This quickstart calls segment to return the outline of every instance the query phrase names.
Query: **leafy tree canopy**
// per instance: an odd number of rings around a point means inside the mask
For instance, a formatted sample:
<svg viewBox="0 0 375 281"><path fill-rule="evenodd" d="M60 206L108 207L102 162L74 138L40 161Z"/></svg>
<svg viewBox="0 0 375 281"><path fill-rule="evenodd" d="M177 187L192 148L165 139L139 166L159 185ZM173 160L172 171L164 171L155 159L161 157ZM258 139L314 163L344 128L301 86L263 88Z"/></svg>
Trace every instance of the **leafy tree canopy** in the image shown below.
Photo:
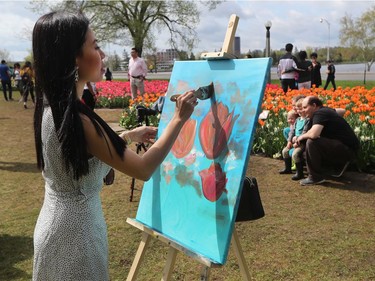
<svg viewBox="0 0 375 281"><path fill-rule="evenodd" d="M100 1L76 0L72 1L64 0L58 3L54 2L36 0L32 2L34 11L39 11L47 9L52 10L63 10L76 12L81 11L90 19L91 25L96 34L97 38L101 41L134 46L139 49L141 54L144 49L152 49L155 44L155 39L157 35L166 30L169 34L169 45L173 48L177 49L181 46L186 50L191 50L196 44L198 40L197 35L195 30L199 22L200 13L198 8L198 4L202 4L210 10L215 8L221 1L195 1L191 0L175 1Z"/></svg>
<svg viewBox="0 0 375 281"><path fill-rule="evenodd" d="M370 70L371 66L374 62L375 56L375 6L365 12L358 18L354 19L349 15L345 15L340 21L341 25L340 34L340 38L341 44L354 48L359 49L362 55L362 59L366 62L368 66L368 70Z"/></svg>

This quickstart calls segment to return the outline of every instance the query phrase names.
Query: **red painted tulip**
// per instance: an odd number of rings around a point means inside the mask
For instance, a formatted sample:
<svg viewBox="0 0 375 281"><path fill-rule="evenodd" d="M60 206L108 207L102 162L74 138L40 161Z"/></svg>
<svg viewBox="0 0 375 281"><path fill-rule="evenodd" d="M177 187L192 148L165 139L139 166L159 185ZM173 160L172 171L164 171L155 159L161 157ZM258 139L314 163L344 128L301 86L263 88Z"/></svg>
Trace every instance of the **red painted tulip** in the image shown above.
<svg viewBox="0 0 375 281"><path fill-rule="evenodd" d="M228 107L221 102L213 105L210 110L202 121L200 126L199 137L202 148L205 154L208 159L214 159L218 157L227 145L234 123L238 116L233 117L233 110L229 115Z"/></svg>
<svg viewBox="0 0 375 281"><path fill-rule="evenodd" d="M209 168L205 170L200 171L199 174L201 176L202 186L203 193L206 199L212 202L214 202L219 199L223 192L228 192L225 188L227 182L226 173L222 171L220 163L215 163L213 162Z"/></svg>
<svg viewBox="0 0 375 281"><path fill-rule="evenodd" d="M182 128L171 150L173 154L176 158L182 158L189 154L194 144L194 141L196 133L196 125L197 121L193 119L188 119Z"/></svg>

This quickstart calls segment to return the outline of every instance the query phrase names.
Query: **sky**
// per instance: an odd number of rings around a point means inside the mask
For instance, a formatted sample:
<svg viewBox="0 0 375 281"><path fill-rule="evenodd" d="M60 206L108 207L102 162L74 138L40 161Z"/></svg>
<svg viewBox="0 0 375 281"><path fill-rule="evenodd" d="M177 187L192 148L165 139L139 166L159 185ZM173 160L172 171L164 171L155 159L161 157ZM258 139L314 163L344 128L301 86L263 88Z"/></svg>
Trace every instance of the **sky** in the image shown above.
<svg viewBox="0 0 375 281"><path fill-rule="evenodd" d="M239 18L236 36L241 37L241 52L246 53L250 50L264 50L266 42L266 30L264 24L268 21L273 22L270 31L270 44L272 50L278 50L284 47L286 43L291 43L301 51L308 47L319 48L328 46L328 40L330 47L339 46L340 19L347 14L356 18L375 5L375 1L341 1L335 0L295 1L266 1L239 1L229 0L219 5L215 10L209 11L203 6L201 10L200 22L197 28L199 42L193 51L194 53L219 51L222 46L230 16L235 13ZM11 61L22 61L31 52L31 31L36 21L42 14L31 11L29 1L12 1L0 0L1 19L0 40L0 50L8 50ZM115 52L121 56L124 49L129 49L129 54L131 46L122 46L106 44L102 47L106 53L112 54ZM166 43L168 34L166 31L158 36L157 47L159 51L170 48ZM321 17L325 20L320 22Z"/></svg>

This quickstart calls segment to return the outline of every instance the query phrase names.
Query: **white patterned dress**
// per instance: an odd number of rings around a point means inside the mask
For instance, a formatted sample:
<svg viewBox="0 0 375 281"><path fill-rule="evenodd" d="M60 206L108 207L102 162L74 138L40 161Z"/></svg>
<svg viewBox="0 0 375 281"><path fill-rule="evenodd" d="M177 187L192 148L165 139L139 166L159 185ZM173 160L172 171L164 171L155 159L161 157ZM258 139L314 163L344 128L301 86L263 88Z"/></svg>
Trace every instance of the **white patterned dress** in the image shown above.
<svg viewBox="0 0 375 281"><path fill-rule="evenodd" d="M40 281L66 281L70 280L79 281L102 281L109 280L108 269L108 257L107 230L101 206L100 194L103 184L103 179L110 170L109 166L94 157L89 160L89 173L78 180L74 180L72 173L67 173L54 126L51 109L47 107L44 111L42 123L42 132L43 154L45 165L43 174L45 181L45 196L43 205L38 218L34 233L34 260L33 281Z"/></svg>

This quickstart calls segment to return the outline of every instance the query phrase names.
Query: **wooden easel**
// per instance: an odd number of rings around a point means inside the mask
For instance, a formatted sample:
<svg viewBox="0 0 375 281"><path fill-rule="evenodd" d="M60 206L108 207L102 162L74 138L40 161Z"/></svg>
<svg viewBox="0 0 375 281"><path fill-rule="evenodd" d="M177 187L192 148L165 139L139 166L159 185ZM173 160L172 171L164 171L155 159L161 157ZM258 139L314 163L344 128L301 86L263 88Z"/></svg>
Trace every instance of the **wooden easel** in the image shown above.
<svg viewBox="0 0 375 281"><path fill-rule="evenodd" d="M170 280L178 251L182 252L193 258L202 264L200 280L209 280L210 269L214 267L221 267L222 265L214 262L209 259L199 255L191 251L177 242L172 240L161 233L148 227L136 220L128 218L127 223L143 231L142 238L129 273L127 277L127 281L134 281L136 278L150 240L153 237L165 243L169 246L168 255L161 280L166 281ZM238 23L239 17L233 14L230 18L221 52L203 53L200 57L209 60L218 60L233 59L237 57L233 54L233 43L236 30ZM236 255L243 280L248 281L250 280L250 274L242 250L236 230L234 225L232 236L231 245Z"/></svg>
<svg viewBox="0 0 375 281"><path fill-rule="evenodd" d="M132 265L126 280L129 281L134 281L136 278L150 240L153 237L165 243L169 246L168 254L166 263L161 280L166 281L170 280L178 251L180 251L193 258L202 264L200 280L209 280L210 270L213 267L219 267L223 265L218 264L187 249L183 246L160 233L149 228L136 220L128 218L127 223L139 229L143 232L141 241L136 254ZM243 280L250 281L250 276L246 262L242 250L235 227L232 234L232 247L238 260L240 270Z"/></svg>
<svg viewBox="0 0 375 281"><path fill-rule="evenodd" d="M237 58L233 53L233 46L235 34L237 27L239 19L238 15L232 14L229 21L227 28L227 30L223 44L221 51L219 52L202 53L201 58L209 60L229 59L233 59Z"/></svg>

